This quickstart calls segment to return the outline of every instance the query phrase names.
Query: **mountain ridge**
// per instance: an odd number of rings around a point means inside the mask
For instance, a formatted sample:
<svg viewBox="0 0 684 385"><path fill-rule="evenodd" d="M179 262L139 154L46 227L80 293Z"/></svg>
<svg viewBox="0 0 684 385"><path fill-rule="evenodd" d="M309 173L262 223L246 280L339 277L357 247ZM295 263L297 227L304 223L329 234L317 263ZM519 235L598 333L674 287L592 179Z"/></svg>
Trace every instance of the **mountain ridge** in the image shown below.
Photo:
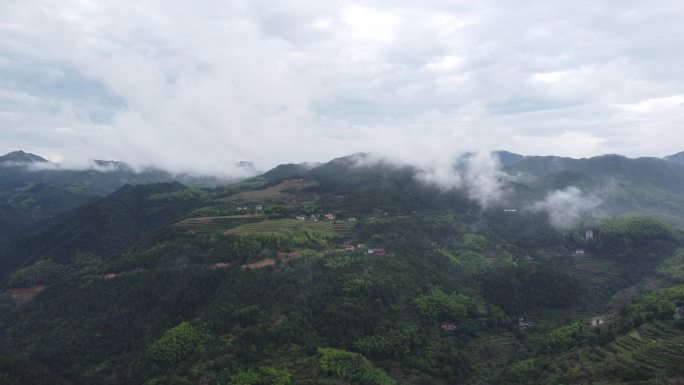
<svg viewBox="0 0 684 385"><path fill-rule="evenodd" d="M25 152L22 150L17 150L19 151L14 151L1 156L0 157L0 163L12 163L21 164L44 163L51 163L46 159L34 154Z"/></svg>

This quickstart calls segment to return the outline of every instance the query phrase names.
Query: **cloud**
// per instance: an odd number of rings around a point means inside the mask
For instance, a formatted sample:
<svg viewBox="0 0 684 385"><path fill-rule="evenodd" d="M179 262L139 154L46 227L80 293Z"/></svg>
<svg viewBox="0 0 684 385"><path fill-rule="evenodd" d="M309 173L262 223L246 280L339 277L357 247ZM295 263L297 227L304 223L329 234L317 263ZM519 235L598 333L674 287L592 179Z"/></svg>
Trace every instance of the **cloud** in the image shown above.
<svg viewBox="0 0 684 385"><path fill-rule="evenodd" d="M65 166L87 166L91 158L118 159L140 166L159 166L171 171L227 174L238 173L235 162L251 160L262 170L286 162L323 161L357 152L374 152L415 165L425 171L425 178L449 184L471 185L475 197L486 197L482 203L496 200L496 169L477 159L488 172L456 176L449 171L459 153L506 149L522 153L588 156L609 153L659 156L682 151L684 114L678 99L684 86L684 54L673 37L683 34L684 4L675 0L646 4L619 1L558 3L487 1L477 2L420 2L373 0L361 3L343 1L332 4L303 0L230 2L203 0L190 5L180 1L142 0L137 2L64 0L7 0L0 15L0 151L24 149L65 161Z"/></svg>
<svg viewBox="0 0 684 385"><path fill-rule="evenodd" d="M355 165L361 167L389 161L393 164L403 166L409 165L416 168L416 179L423 183L436 186L444 190L456 189L465 191L468 197L479 204L482 209L487 209L500 203L507 193L506 181L510 178L501 168L498 158L492 153L484 150L473 153L454 147L452 153L439 151L422 155L420 158L402 158L387 152L383 154L366 154L362 157L355 157Z"/></svg>
<svg viewBox="0 0 684 385"><path fill-rule="evenodd" d="M593 215L596 209L601 205L602 201L596 194L585 194L577 187L571 186L561 190L556 190L549 193L543 201L534 204L527 209L535 211L543 211L547 212L551 223L554 227L561 229L568 229L578 225L584 215Z"/></svg>

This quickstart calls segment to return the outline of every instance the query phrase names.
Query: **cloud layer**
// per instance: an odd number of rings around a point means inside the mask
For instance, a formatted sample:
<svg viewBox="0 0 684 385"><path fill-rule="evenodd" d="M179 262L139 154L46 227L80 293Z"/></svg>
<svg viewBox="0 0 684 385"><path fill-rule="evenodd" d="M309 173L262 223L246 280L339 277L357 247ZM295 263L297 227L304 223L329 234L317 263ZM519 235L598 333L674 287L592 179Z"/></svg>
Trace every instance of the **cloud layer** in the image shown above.
<svg viewBox="0 0 684 385"><path fill-rule="evenodd" d="M522 153L585 156L616 152L628 155L663 155L684 150L684 55L677 38L684 33L684 3L674 0L646 3L628 0L596 2L581 0L564 4L534 1L487 0L480 2L405 1L325 2L290 0L276 2L203 0L190 4L179 1L6 0L0 18L0 152L22 148L71 164L85 164L90 157L118 159L138 165L156 165L172 170L230 174L236 161L251 160L263 169L285 162L322 161L359 151L373 152L442 173L460 152L503 148Z"/></svg>
<svg viewBox="0 0 684 385"><path fill-rule="evenodd" d="M529 208L534 211L543 211L547 212L551 223L554 227L561 229L568 229L579 224L584 216L595 216L597 208L601 205L602 201L597 195L585 194L577 187L571 186L565 189L549 192L543 201L537 202Z"/></svg>

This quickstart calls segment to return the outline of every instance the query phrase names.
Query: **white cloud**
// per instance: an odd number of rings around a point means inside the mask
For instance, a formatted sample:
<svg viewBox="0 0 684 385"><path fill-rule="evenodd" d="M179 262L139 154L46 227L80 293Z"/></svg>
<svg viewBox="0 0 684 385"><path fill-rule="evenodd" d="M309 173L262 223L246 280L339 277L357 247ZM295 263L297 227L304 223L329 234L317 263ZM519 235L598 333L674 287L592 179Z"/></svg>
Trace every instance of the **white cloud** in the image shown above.
<svg viewBox="0 0 684 385"><path fill-rule="evenodd" d="M351 37L361 40L382 43L387 43L392 42L395 31L400 21L396 14L391 11L378 10L354 4L346 7L343 13L342 19L348 26Z"/></svg>
<svg viewBox="0 0 684 385"><path fill-rule="evenodd" d="M684 112L684 95L679 94L665 97L653 98L645 100L635 103L619 105L618 107L628 113L637 114L653 114L673 111L680 112Z"/></svg>
<svg viewBox="0 0 684 385"><path fill-rule="evenodd" d="M549 193L543 201L536 203L529 208L534 211L546 211L553 226L562 229L568 229L579 224L580 221L584 215L595 215L597 209L602 202L598 196L590 194L585 194L577 187L571 186L565 189L553 191Z"/></svg>
<svg viewBox="0 0 684 385"><path fill-rule="evenodd" d="M684 87L684 56L675 37L683 33L684 4L674 0L648 4L614 1L598 4L584 0L569 3L509 2L501 0L441 2L374 1L324 3L304 0L228 2L205 0L194 3L154 0L129 1L88 1L6 0L0 18L0 152L22 148L83 165L91 158L119 159L139 165L158 165L176 171L231 173L234 161L253 160L263 169L282 162L321 161L359 151L374 152L420 166L441 180L447 180L453 157L468 150L507 149L523 153L588 156L614 152L629 155L663 155L683 150L684 136L681 91Z"/></svg>

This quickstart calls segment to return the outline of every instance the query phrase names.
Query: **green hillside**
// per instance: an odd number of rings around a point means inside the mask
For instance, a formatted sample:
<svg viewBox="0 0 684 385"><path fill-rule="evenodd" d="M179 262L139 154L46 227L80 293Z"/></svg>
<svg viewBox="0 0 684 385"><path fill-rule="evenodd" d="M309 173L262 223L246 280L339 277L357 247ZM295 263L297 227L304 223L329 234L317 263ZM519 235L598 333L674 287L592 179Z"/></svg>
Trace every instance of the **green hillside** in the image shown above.
<svg viewBox="0 0 684 385"><path fill-rule="evenodd" d="M551 191L575 185L588 190L601 184L600 178L575 171L548 174L528 183L513 182L505 206L483 210L458 189L445 190L419 182L414 169L382 162L358 164L359 155L317 166L287 165L237 184L213 188L195 188L176 183L125 186L110 195L72 209L23 237L10 237L0 250L3 292L0 301L0 384L500 384L675 383L682 378L682 325L675 311L684 304L681 283L682 231L656 218L634 215L597 217L566 229L553 228L546 212L524 209ZM584 232L590 224L594 236L587 240Z"/></svg>

